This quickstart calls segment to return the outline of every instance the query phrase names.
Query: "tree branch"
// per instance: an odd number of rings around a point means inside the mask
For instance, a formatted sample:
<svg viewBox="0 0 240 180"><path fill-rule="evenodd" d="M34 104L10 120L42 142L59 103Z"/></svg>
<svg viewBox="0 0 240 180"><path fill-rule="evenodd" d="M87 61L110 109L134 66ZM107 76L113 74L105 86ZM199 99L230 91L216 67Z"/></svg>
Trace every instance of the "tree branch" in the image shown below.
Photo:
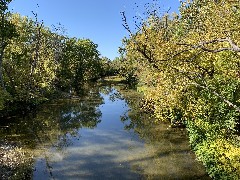
<svg viewBox="0 0 240 180"><path fill-rule="evenodd" d="M239 107L231 102L221 95L214 90L210 89L208 86L204 86L196 83L191 83L194 85L207 90L209 92L215 95L228 105L229 107L233 107L237 112L240 112L240 107Z"/></svg>
<svg viewBox="0 0 240 180"><path fill-rule="evenodd" d="M131 37L132 37L132 33L128 25L126 16L124 11L122 12L120 12L122 16L122 18L123 24L122 24L124 28L128 31Z"/></svg>
<svg viewBox="0 0 240 180"><path fill-rule="evenodd" d="M228 38L213 39L215 40L207 41L203 41L196 45L194 45L186 43L177 43L177 45L181 45L190 47L194 49L201 49L205 51L215 53L223 51L227 51L240 52L240 48L237 44L233 42L231 38L227 37ZM231 47L225 47L217 49L210 49L205 46L206 45L215 43L219 43L220 42L228 42L230 46Z"/></svg>

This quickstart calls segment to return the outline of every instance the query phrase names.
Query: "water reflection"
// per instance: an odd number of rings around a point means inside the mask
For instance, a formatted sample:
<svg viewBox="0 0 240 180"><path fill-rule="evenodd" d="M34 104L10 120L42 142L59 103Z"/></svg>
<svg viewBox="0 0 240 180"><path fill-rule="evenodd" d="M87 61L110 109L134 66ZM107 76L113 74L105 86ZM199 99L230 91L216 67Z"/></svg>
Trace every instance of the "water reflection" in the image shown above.
<svg viewBox="0 0 240 180"><path fill-rule="evenodd" d="M118 92L114 89L109 87L101 87L101 96L104 102L99 108L101 111L102 115L100 119L101 121L96 128L90 129L82 128L79 132L81 136L80 140L72 138L72 144L67 147L64 151L60 152L56 149L52 148L48 153L48 157L51 157L50 162L52 169L52 174L55 179L138 179L141 175L135 172L131 171L130 165L128 162L128 157L132 155L131 147L135 147L141 149L144 147L142 141L132 132L124 131L124 125L120 120L120 116L129 109L128 108L124 99L114 98L116 99L109 98ZM49 178L49 174L46 169L45 158L38 159L34 179L45 179Z"/></svg>
<svg viewBox="0 0 240 180"><path fill-rule="evenodd" d="M129 161L133 170L142 174L143 179L206 179L210 179L206 173L201 163L196 161L195 156L190 150L186 130L178 128L171 128L168 123L160 122L155 122L153 118L149 117L151 116L140 110L139 104L141 98L137 95L135 91L119 89L121 96L128 100L129 111L124 114L121 118L121 122L126 122L125 129L129 131L133 130L140 138L144 140L144 149L134 155L129 157ZM128 119L132 119L129 123Z"/></svg>
<svg viewBox="0 0 240 180"><path fill-rule="evenodd" d="M11 120L1 126L7 128L0 128L0 136L5 138L0 143L0 160L6 154L11 155L2 147L9 147L14 152L19 153L15 156L12 154L10 158L18 157L23 162L12 167L6 161L0 161L0 169L6 168L0 171L1 178L12 177L12 179L206 179L204 168L195 160L195 156L190 152L186 132L180 129L170 129L167 124L157 124L146 114L139 111L138 102L141 99L135 91L128 90L123 86L103 86L88 89L83 97L79 98L63 99L52 102L43 106L38 110L27 117Z"/></svg>
<svg viewBox="0 0 240 180"><path fill-rule="evenodd" d="M91 88L86 95L80 98L74 97L74 99L60 99L44 105L34 112L25 117L12 119L5 121L1 121L0 136L2 140L0 143L0 177L9 179L5 177L11 177L14 179L22 179L26 177L32 176L34 168L34 157L37 157L42 154L46 161L46 165L51 175L51 169L49 164L48 166L48 155L46 151L49 147L54 147L60 151L72 144L72 139L79 135L79 129L84 128L94 128L101 122L100 118L102 114L98 107L103 103L103 99L100 94L97 88ZM18 161L23 163L15 163L13 159L18 159ZM9 149L16 155L14 156L9 153ZM9 158L4 159L4 155ZM18 172L20 168L22 172ZM26 168L21 167L26 165ZM28 169L25 171L21 169Z"/></svg>

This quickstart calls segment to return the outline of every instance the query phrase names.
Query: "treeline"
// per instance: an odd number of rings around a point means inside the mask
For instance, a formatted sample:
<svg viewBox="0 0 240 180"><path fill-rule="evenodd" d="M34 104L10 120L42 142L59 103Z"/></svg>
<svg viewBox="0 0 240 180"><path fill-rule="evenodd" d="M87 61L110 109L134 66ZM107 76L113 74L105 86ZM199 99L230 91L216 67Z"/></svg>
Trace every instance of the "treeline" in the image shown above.
<svg viewBox="0 0 240 180"><path fill-rule="evenodd" d="M110 60L106 58L101 58L96 44L88 39L79 39L66 36L64 28L55 26L51 29L45 26L43 22L38 20L37 14L33 14L35 18L24 17L18 14L13 14L8 11L8 5L12 0L5 0L0 2L0 11L1 15L0 22L0 103L0 109L5 113L10 110L14 110L14 107L18 108L23 106L23 104L30 105L38 104L48 98L57 91L78 91L85 82L96 80L101 77L112 74L110 66Z"/></svg>
<svg viewBox="0 0 240 180"><path fill-rule="evenodd" d="M210 177L217 179L240 179L240 145L239 130L240 108L240 33L239 29L240 17L240 0L199 0L187 1L181 1L180 14L159 13L157 5L155 0L155 6L149 5L146 12L146 18L135 24L137 29L134 33L129 26L124 12L122 13L123 21L123 25L130 35L129 37L123 40L121 67L122 75L136 82L138 90L144 94L144 101L142 104L143 109L152 113L157 120L167 120L176 125L181 124L186 125L188 130L190 143L198 158L205 166Z"/></svg>

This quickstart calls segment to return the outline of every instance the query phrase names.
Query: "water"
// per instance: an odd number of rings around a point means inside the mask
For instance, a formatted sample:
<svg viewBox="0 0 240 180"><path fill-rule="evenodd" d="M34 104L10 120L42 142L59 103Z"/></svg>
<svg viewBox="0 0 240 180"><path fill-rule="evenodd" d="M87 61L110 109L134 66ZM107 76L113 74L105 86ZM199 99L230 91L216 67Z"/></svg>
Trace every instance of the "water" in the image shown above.
<svg viewBox="0 0 240 180"><path fill-rule="evenodd" d="M125 90L123 86L113 87L106 86L102 87L95 87L88 89L86 94L80 98L74 97L71 99L60 99L44 105L27 117L8 120L8 122L1 125L0 134L2 138L0 152L0 168L1 166L0 174L3 179L34 179L38 180L47 179L155 179L206 179L208 178L201 164L195 160L195 156L189 149L186 131L182 129L170 129L168 124L156 124L145 114L139 112L137 106L139 98L135 91ZM9 154L9 149L15 153ZM9 155L8 159L2 158ZM15 158L18 163L14 162Z"/></svg>

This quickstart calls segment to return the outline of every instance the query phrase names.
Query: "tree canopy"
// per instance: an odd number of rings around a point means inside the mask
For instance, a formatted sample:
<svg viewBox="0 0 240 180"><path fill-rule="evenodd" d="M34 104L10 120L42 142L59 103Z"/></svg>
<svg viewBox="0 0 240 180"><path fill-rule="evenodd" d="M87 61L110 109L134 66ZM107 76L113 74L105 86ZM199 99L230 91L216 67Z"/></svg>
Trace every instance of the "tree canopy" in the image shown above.
<svg viewBox="0 0 240 180"><path fill-rule="evenodd" d="M147 10L148 16L140 25L136 24L137 31L133 32L129 27L123 11L123 25L130 34L130 37L123 40L123 53L125 61L122 62L127 66L126 74L136 78L138 81L137 89L145 95L145 102L142 107L154 112L154 117L159 120L169 120L172 124L183 123L187 125L190 138L190 142L198 157L205 165L211 177L220 178L239 178L240 171L239 160L239 138L237 134L239 130L238 126L239 122L240 105L239 88L240 43L238 26L240 21L240 12L239 1L221 0L217 1L211 0L207 0L201 1L196 0L192 1L181 1L180 14L166 14L159 16L155 9L151 10Z"/></svg>
<svg viewBox="0 0 240 180"><path fill-rule="evenodd" d="M43 21L39 21L37 14L33 13L35 18L35 19L20 15L16 13L14 14L7 12L7 5L9 1L1 1L2 5L0 28L0 78L1 84L0 91L1 95L0 100L0 110L6 109L8 110L3 112L5 113L14 109L12 105L20 103L35 105L49 98L51 94L55 93L57 91L79 91L84 83L89 81L96 80L101 77L104 65L101 60L99 51L97 49L98 45L94 43L89 39L81 39L69 37L65 35L64 28L55 26L51 29L45 26Z"/></svg>

